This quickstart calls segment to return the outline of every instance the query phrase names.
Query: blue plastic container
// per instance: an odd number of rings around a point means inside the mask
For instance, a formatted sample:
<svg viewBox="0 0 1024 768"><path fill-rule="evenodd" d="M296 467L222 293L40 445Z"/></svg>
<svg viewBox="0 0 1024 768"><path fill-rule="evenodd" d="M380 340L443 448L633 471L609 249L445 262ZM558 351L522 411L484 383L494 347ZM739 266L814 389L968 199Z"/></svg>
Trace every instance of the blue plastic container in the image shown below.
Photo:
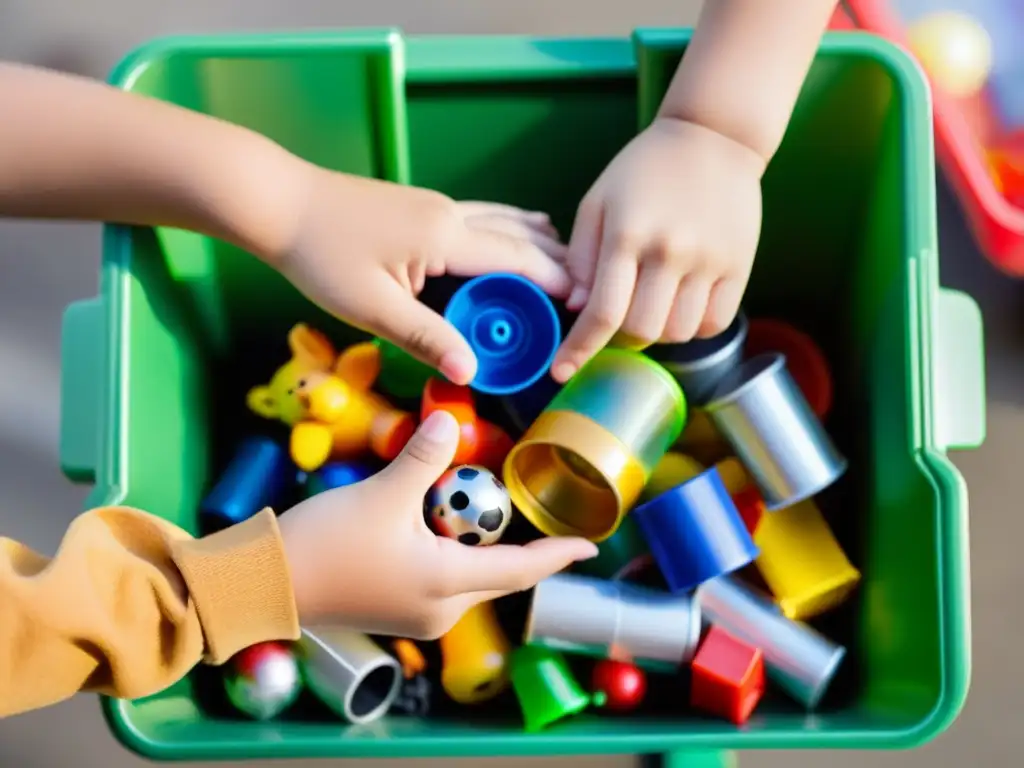
<svg viewBox="0 0 1024 768"><path fill-rule="evenodd" d="M251 437L241 443L228 466L212 490L201 503L201 514L209 522L219 525L228 525L242 522L267 507L276 507L284 498L291 484L295 482L297 472L284 447L273 440L265 437Z"/></svg>
<svg viewBox="0 0 1024 768"><path fill-rule="evenodd" d="M517 275L499 273L477 277L461 286L448 303L444 316L466 338L477 357L478 371L470 386L481 393L492 395L509 395L529 388L541 378L551 365L561 339L561 325L556 309L547 295L531 282Z"/></svg>
<svg viewBox="0 0 1024 768"><path fill-rule="evenodd" d="M758 549L748 531L717 470L712 468L667 491L633 510L632 515L643 532L651 552L672 592L688 591L709 580L734 571L751 563L758 556Z"/></svg>
<svg viewBox="0 0 1024 768"><path fill-rule="evenodd" d="M339 462L328 463L315 472L308 476L305 486L305 495L309 497L323 492L357 483L369 478L375 473L374 466L361 462Z"/></svg>

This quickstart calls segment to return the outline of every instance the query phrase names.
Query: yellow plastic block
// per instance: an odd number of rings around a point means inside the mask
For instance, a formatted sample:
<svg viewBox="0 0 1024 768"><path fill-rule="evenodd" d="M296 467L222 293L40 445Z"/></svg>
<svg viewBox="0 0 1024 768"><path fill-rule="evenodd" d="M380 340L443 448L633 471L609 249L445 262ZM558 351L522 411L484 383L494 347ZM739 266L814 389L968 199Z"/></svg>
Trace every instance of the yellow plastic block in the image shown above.
<svg viewBox="0 0 1024 768"><path fill-rule="evenodd" d="M704 472L706 467L698 461L687 455L676 452L667 452L655 468L641 495L641 501L650 500Z"/></svg>
<svg viewBox="0 0 1024 768"><path fill-rule="evenodd" d="M745 489L752 481L751 477L739 459L735 457L729 457L719 461L714 465L718 472L729 495L734 496Z"/></svg>
<svg viewBox="0 0 1024 768"><path fill-rule="evenodd" d="M753 538L761 551L756 564L766 584L773 594L784 615L795 620L806 620L832 609L845 600L859 581L861 573L850 564L819 509L812 499L763 515Z"/></svg>
<svg viewBox="0 0 1024 768"><path fill-rule="evenodd" d="M705 410L698 408L693 408L689 413L686 425L675 447L680 451L695 458L707 467L728 456L733 452L731 447L719 431Z"/></svg>

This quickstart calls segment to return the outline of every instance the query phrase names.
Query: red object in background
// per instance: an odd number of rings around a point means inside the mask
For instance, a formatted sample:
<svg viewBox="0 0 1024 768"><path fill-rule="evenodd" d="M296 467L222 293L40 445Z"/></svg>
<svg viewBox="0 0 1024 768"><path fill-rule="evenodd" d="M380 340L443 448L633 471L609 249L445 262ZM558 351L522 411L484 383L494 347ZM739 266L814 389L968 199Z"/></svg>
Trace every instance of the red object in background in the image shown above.
<svg viewBox="0 0 1024 768"><path fill-rule="evenodd" d="M1024 130L1020 130L994 143L988 152L992 170L996 176L1001 193L1015 205L1024 207Z"/></svg>
<svg viewBox="0 0 1024 768"><path fill-rule="evenodd" d="M421 402L421 419L425 420L429 415L437 410L446 410L454 416L460 427L460 439L452 465L473 464L485 467L497 475L501 475L503 462L515 443L500 427L478 417L471 389L435 377L428 380Z"/></svg>
<svg viewBox="0 0 1024 768"><path fill-rule="evenodd" d="M1024 276L1024 209L1002 193L992 170L992 162L982 143L994 129L995 116L983 96L970 99L956 99L934 87L932 95L935 131L936 156L960 202L980 248L996 267L1013 276ZM885 0L847 0L851 18L858 28L878 35L908 49L906 31L898 16Z"/></svg>
<svg viewBox="0 0 1024 768"><path fill-rule="evenodd" d="M633 664L627 662L612 660L602 660L595 665L592 676L592 689L594 693L601 692L605 695L604 709L621 712L631 711L641 704L646 694L647 684L645 673Z"/></svg>
<svg viewBox="0 0 1024 768"><path fill-rule="evenodd" d="M765 689L765 673L762 653L759 649L741 641L720 627L713 625L702 642L692 663L691 706L727 719L737 725L742 725L748 720L762 697Z"/></svg>
<svg viewBox="0 0 1024 768"><path fill-rule="evenodd" d="M837 5L829 22L828 29L834 31L853 31L857 28L854 22L841 5Z"/></svg>
<svg viewBox="0 0 1024 768"><path fill-rule="evenodd" d="M749 533L753 536L761 519L765 513L765 503L758 489L753 485L749 485L732 496L733 501Z"/></svg>
<svg viewBox="0 0 1024 768"><path fill-rule="evenodd" d="M748 356L769 352L782 353L786 358L786 367L801 390L815 414L823 420L831 409L833 398L833 383L830 369L824 354L810 336L786 322L769 319L754 319L749 323L745 349Z"/></svg>

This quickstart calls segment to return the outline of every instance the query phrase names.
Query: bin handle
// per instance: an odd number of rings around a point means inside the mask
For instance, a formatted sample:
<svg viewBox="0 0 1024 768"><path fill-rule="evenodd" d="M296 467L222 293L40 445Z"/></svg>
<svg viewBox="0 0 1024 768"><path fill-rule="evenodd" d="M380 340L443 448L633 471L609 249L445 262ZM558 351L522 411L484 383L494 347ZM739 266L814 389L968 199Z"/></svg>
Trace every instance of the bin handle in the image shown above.
<svg viewBox="0 0 1024 768"><path fill-rule="evenodd" d="M71 482L91 484L95 483L99 455L102 367L104 360L103 338L104 306L102 299L98 297L70 303L63 313L61 331L60 460L62 471Z"/></svg>
<svg viewBox="0 0 1024 768"><path fill-rule="evenodd" d="M984 441L986 426L986 409L983 324L979 306L971 297L961 291L943 288L938 291L935 318L937 349L933 359L933 388L935 404L933 430L937 445L944 449L975 449Z"/></svg>

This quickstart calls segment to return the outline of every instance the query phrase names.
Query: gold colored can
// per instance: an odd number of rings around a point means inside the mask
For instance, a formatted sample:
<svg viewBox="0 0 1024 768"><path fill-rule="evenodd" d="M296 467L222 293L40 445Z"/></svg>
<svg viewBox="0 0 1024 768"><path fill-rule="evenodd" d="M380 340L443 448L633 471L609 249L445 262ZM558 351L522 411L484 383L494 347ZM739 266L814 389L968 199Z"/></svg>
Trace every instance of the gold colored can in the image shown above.
<svg viewBox="0 0 1024 768"><path fill-rule="evenodd" d="M542 533L552 536L581 536L597 543L614 534L670 446L678 439L686 419L686 402L681 388L668 371L639 352L608 347L586 364L560 391L509 453L504 465L504 479L516 507Z"/></svg>

